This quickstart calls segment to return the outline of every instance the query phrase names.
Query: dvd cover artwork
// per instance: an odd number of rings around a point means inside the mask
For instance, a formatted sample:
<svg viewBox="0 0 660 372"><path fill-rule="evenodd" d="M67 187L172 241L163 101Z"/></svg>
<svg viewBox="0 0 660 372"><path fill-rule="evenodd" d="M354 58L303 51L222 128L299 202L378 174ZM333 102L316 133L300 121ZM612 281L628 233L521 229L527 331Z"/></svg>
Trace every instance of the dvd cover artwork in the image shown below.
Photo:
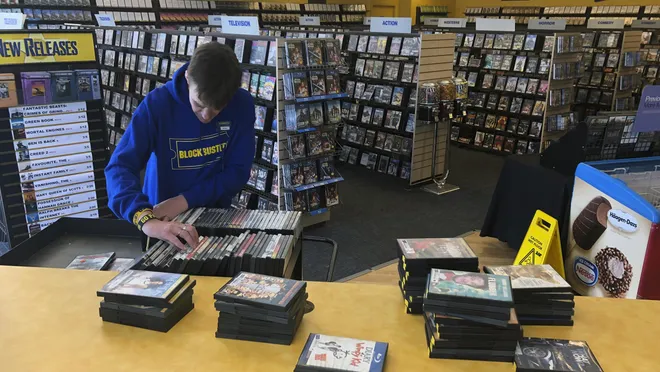
<svg viewBox="0 0 660 372"><path fill-rule="evenodd" d="M306 212L308 209L307 200L306 195L307 197L307 193L305 191L301 192L294 192L296 191L292 192L293 206L293 210L295 211Z"/></svg>
<svg viewBox="0 0 660 372"><path fill-rule="evenodd" d="M290 158L293 159L299 159L305 157L305 144L304 135L293 135L288 137Z"/></svg>
<svg viewBox="0 0 660 372"><path fill-rule="evenodd" d="M267 114L267 109L265 106L261 106L255 105L255 123L254 125L255 129L264 130L266 116Z"/></svg>
<svg viewBox="0 0 660 372"><path fill-rule="evenodd" d="M252 73L251 76L250 82L249 91L252 96L256 98L257 96L259 84L259 79L260 75L257 73Z"/></svg>
<svg viewBox="0 0 660 372"><path fill-rule="evenodd" d="M326 83L325 86L328 95L329 94L336 94L340 93L339 82L340 81L338 72L335 70L329 70L325 72Z"/></svg>
<svg viewBox="0 0 660 372"><path fill-rule="evenodd" d="M261 75L260 80L259 86L258 97L263 99L270 102L273 98L275 88L276 80L275 76Z"/></svg>
<svg viewBox="0 0 660 372"><path fill-rule="evenodd" d="M333 183L325 186L325 197L326 201L325 205L328 207L334 206L339 204L338 183ZM357 158L357 148L355 152L355 160L351 163L349 159L349 163L354 164ZM350 156L352 156L353 150Z"/></svg>
<svg viewBox="0 0 660 372"><path fill-rule="evenodd" d="M315 126L315 127L323 125L324 121L323 107L323 103L317 102L309 105L309 117L311 126Z"/></svg>
<svg viewBox="0 0 660 372"><path fill-rule="evenodd" d="M113 260L115 256L115 252L110 252L106 253L91 255L80 255L74 258L74 259L65 269L88 270L102 270L107 269Z"/></svg>
<svg viewBox="0 0 660 372"><path fill-rule="evenodd" d="M51 102L51 94L50 90L51 82L51 75L46 72L22 72L21 75L23 91L23 104L28 105L37 105L46 104Z"/></svg>
<svg viewBox="0 0 660 372"><path fill-rule="evenodd" d="M476 273L438 269L432 269L429 278L427 288L427 293L432 296L452 296L477 300L482 300L495 301L513 304L513 300L510 280L508 276Z"/></svg>
<svg viewBox="0 0 660 372"><path fill-rule="evenodd" d="M304 184L311 184L319 181L317 166L315 160L308 160L310 161L305 161L302 167L303 169L304 180Z"/></svg>
<svg viewBox="0 0 660 372"><path fill-rule="evenodd" d="M75 71L53 71L51 74L51 82L52 102L70 102L76 100L76 92L77 94Z"/></svg>
<svg viewBox="0 0 660 372"><path fill-rule="evenodd" d="M276 66L277 56L277 42L275 41L270 41L269 44L268 56L267 61L267 66L271 66L274 67Z"/></svg>
<svg viewBox="0 0 660 372"><path fill-rule="evenodd" d="M325 42L325 47L327 59L329 65L339 65L341 61L340 48L338 40L329 40Z"/></svg>
<svg viewBox="0 0 660 372"><path fill-rule="evenodd" d="M307 51L307 61L309 66L320 66L324 65L323 50L324 48L322 40L306 40L305 43Z"/></svg>
<svg viewBox="0 0 660 372"><path fill-rule="evenodd" d="M308 195L307 195L309 211L313 211L321 208L321 202L320 187L316 187L318 188L314 188L307 191Z"/></svg>
<svg viewBox="0 0 660 372"><path fill-rule="evenodd" d="M319 369L337 371L360 371L383 372L388 347L387 343L337 337L311 333L300 356L295 370L314 370Z"/></svg>
<svg viewBox="0 0 660 372"><path fill-rule="evenodd" d="M303 67L305 64L303 56L302 41L287 41L285 44L285 49L287 65L287 68L292 68Z"/></svg>
<svg viewBox="0 0 660 372"><path fill-rule="evenodd" d="M310 71L311 95L314 96L326 95L325 76L324 71Z"/></svg>
<svg viewBox="0 0 660 372"><path fill-rule="evenodd" d="M291 100L295 99L292 75L291 73L286 73L284 74L283 75L283 81L284 99L287 100ZM244 74L245 76L245 71Z"/></svg>
<svg viewBox="0 0 660 372"><path fill-rule="evenodd" d="M294 113L295 117L296 128L299 129L307 128L310 124L309 106L305 104L296 104Z"/></svg>
<svg viewBox="0 0 660 372"><path fill-rule="evenodd" d="M329 124L336 124L341 122L341 105L340 101L335 100L331 101L325 101L326 115L326 119Z"/></svg>
<svg viewBox="0 0 660 372"><path fill-rule="evenodd" d="M584 341L535 338L523 338L517 345L515 353L515 365L520 370L559 371L603 372L603 370L588 344Z"/></svg>
<svg viewBox="0 0 660 372"><path fill-rule="evenodd" d="M135 270L128 270L117 275L110 281L99 291L99 295L109 294L124 295L131 295L163 299L167 299L182 285L189 279L188 275L154 272Z"/></svg>
<svg viewBox="0 0 660 372"><path fill-rule="evenodd" d="M307 283L299 281L246 272L241 272L221 288L218 291L214 296L218 300L222 300L226 298L246 303L258 303L273 306L279 308L286 308L296 299L298 294L305 289Z"/></svg>
<svg viewBox="0 0 660 372"><path fill-rule="evenodd" d="M296 72L292 74L293 81L294 93L296 98L304 98L310 96L309 91L309 86L307 74L306 72Z"/></svg>
<svg viewBox="0 0 660 372"><path fill-rule="evenodd" d="M15 75L11 73L6 73L4 74L0 74L0 108L16 106L18 102L17 92L15 80Z"/></svg>
<svg viewBox="0 0 660 372"><path fill-rule="evenodd" d="M245 49L245 40L243 39L236 39L235 42L234 47L234 51L239 63L243 63L244 59ZM180 49L179 54L183 54Z"/></svg>
<svg viewBox="0 0 660 372"><path fill-rule="evenodd" d="M307 152L310 156L322 154L323 150L320 131L308 132L306 136L307 142Z"/></svg>
<svg viewBox="0 0 660 372"><path fill-rule="evenodd" d="M252 44L249 63L251 64L264 65L266 61L267 48L268 46L268 41L262 40L253 40Z"/></svg>

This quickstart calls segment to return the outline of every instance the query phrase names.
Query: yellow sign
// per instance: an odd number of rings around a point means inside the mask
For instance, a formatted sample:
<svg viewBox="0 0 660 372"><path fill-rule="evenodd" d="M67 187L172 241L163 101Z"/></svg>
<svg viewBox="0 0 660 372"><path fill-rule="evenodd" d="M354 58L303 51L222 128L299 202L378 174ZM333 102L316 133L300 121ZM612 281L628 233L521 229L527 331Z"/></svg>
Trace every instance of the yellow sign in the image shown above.
<svg viewBox="0 0 660 372"><path fill-rule="evenodd" d="M62 62L88 62L96 60L96 55L94 47L93 33L88 33L0 33L0 65L21 64Z"/></svg>
<svg viewBox="0 0 660 372"><path fill-rule="evenodd" d="M549 264L563 277L565 277L564 265L563 261L559 234L557 220L538 209L535 214L514 262L515 265L534 265Z"/></svg>

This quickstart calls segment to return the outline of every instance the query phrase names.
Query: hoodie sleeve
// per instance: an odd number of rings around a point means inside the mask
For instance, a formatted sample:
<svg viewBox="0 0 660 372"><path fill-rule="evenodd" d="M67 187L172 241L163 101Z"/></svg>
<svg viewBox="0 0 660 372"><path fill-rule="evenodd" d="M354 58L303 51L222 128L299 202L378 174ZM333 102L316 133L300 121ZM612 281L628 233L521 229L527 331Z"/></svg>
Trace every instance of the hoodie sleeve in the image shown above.
<svg viewBox="0 0 660 372"><path fill-rule="evenodd" d="M251 96L248 104L244 105L241 112L247 112L237 124L236 132L228 145L225 155L224 169L221 173L217 173L201 182L182 194L185 198L189 208L214 205L223 198L227 197L231 198L241 190L248 180L255 149L255 132L254 128L255 116L254 106Z"/></svg>
<svg viewBox="0 0 660 372"><path fill-rule="evenodd" d="M130 222L135 212L144 208L152 208L148 196L142 192L140 177L140 173L145 166L154 148L156 132L156 128L148 106L149 96L138 107L133 116L131 122L112 155L105 172L110 209L117 215Z"/></svg>

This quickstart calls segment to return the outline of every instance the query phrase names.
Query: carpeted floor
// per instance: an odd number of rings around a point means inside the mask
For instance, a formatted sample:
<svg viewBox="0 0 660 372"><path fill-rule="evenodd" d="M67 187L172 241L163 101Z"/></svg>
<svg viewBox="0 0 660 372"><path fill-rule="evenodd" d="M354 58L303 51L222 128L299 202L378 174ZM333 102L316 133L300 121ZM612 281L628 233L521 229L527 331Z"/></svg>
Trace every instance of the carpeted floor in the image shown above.
<svg viewBox="0 0 660 372"><path fill-rule="evenodd" d="M337 167L345 180L339 186L341 205L332 210L331 220L323 225L311 227L305 230L305 234L328 237L337 241L339 249L334 276L335 280L357 273L396 258L396 239L404 237L451 237L480 228L505 158L452 146L451 150L449 183L459 186L461 190L439 196L428 193L416 188L409 190L405 181L352 165L341 165ZM331 250L329 245L305 242L303 276L308 280L324 280L330 260Z"/></svg>

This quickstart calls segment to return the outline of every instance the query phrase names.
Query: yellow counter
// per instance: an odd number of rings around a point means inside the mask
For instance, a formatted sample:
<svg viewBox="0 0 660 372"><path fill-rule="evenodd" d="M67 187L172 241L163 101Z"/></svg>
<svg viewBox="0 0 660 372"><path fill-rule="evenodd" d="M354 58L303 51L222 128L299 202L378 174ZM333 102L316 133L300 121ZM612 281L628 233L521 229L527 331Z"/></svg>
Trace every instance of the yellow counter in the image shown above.
<svg viewBox="0 0 660 372"><path fill-rule="evenodd" d="M286 346L214 338L218 314L213 305L213 294L226 282L225 278L198 277L194 295L195 309L167 333L102 322L98 312L100 299L95 292L117 273L0 266L0 372L53 371L117 372L154 371L247 371L292 372L309 332L381 341L390 343L386 363L386 371L511 372L515 368L509 363L428 359L422 316L405 314L399 289L392 285L308 282L309 299L317 308L305 317L292 345ZM579 297L576 301L575 327L524 327L525 336L547 337L586 340L606 372L660 371L660 301L585 298Z"/></svg>

